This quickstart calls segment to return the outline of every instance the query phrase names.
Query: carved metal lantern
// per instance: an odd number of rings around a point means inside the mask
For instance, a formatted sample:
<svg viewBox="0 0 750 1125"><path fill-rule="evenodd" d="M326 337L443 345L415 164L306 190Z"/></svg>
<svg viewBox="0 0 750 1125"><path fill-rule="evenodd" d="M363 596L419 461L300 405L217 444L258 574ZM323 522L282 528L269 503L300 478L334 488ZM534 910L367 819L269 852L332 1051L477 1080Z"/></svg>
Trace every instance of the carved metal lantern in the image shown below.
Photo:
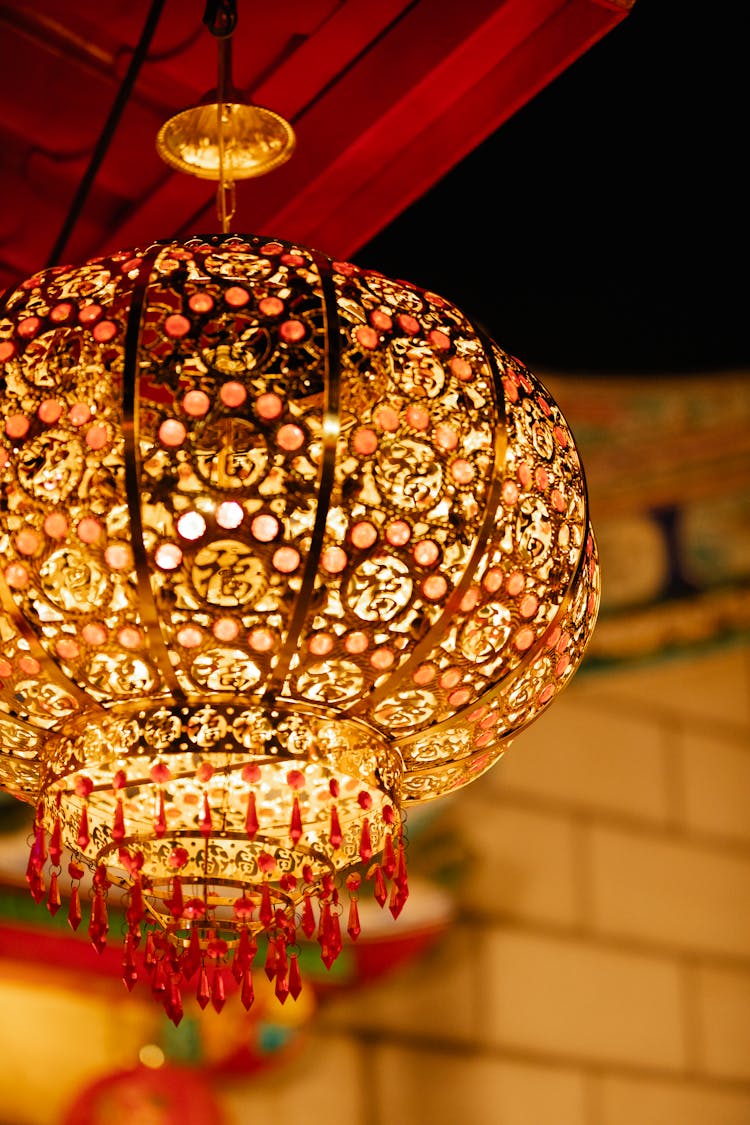
<svg viewBox="0 0 750 1125"><path fill-rule="evenodd" d="M359 929L357 894L365 886L397 916L407 898L404 809L455 791L484 772L569 681L581 658L598 610L598 567L580 462L567 423L544 387L445 299L291 244L252 236L216 235L48 270L11 291L0 314L2 513L0 533L0 785L37 809L27 877L33 896L56 911L66 890L72 927L82 922L80 879L93 870L87 926L96 949L107 941L108 907L121 906L126 984L142 975L177 1023L186 986L219 1010L235 979L246 1007L252 1002L252 961L264 964L281 999L300 990L299 943L318 941L327 967Z"/></svg>

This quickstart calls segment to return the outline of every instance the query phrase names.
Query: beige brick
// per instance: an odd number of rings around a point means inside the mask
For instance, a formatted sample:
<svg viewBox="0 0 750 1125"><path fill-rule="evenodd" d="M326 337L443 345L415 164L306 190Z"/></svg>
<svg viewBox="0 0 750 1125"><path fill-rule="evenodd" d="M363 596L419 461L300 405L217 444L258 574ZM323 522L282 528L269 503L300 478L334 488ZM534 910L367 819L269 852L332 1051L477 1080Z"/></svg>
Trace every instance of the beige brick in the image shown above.
<svg viewBox="0 0 750 1125"><path fill-rule="evenodd" d="M458 1057L446 1054L385 1047L376 1051L374 1058L377 1087L378 1120L393 1125L452 1125L459 1122L468 1125L541 1125L546 1121L557 1125L586 1125L584 1080L579 1072L540 1065L518 1065L485 1057Z"/></svg>
<svg viewBox="0 0 750 1125"><path fill-rule="evenodd" d="M703 969L698 975L698 990L699 1034L701 1068L712 1075L750 1080L750 973L708 969Z"/></svg>
<svg viewBox="0 0 750 1125"><path fill-rule="evenodd" d="M475 1039L477 1032L477 960L475 935L455 924L437 944L405 967L380 976L369 985L327 1001L318 1018L327 1027L412 1035L454 1041Z"/></svg>
<svg viewBox="0 0 750 1125"><path fill-rule="evenodd" d="M575 871L574 828L564 817L525 810L487 800L466 790L453 804L442 821L446 829L453 832L465 856L456 893L460 906L497 920L505 918L529 920L568 926L578 919Z"/></svg>
<svg viewBox="0 0 750 1125"><path fill-rule="evenodd" d="M580 701L620 703L631 710L639 705L688 719L750 724L750 646L745 642L701 654L687 653L669 660L654 660L635 667L614 668L604 673L585 673L574 684Z"/></svg>
<svg viewBox="0 0 750 1125"><path fill-rule="evenodd" d="M667 777L664 765L664 730L650 718L604 708L585 706L574 683L542 718L518 738L499 764L477 784L496 788L498 792L522 793L580 808L600 810L661 823L668 815Z"/></svg>
<svg viewBox="0 0 750 1125"><path fill-rule="evenodd" d="M750 1121L750 1093L719 1089L697 1083L678 1083L606 1078L602 1080L600 1100L601 1118L597 1125L748 1125Z"/></svg>
<svg viewBox="0 0 750 1125"><path fill-rule="evenodd" d="M299 1122L308 1125L326 1125L333 1120L347 1121L347 1125L362 1125L370 1119L365 1110L364 1098L368 1095L362 1080L362 1048L343 1037L313 1035L304 1043L304 1049L280 1071L277 1066L253 1076L250 1082L228 1082L224 1079L216 1085L225 1125L242 1125L254 1121Z"/></svg>
<svg viewBox="0 0 750 1125"><path fill-rule="evenodd" d="M595 925L603 932L668 944L683 949L741 956L750 956L750 860L715 848L698 846L606 828L596 828L591 831L592 906Z"/></svg>
<svg viewBox="0 0 750 1125"><path fill-rule="evenodd" d="M689 732L682 739L682 754L684 773L684 795L686 824L693 829L750 841L750 735L745 745L733 744L726 739L714 735Z"/></svg>
<svg viewBox="0 0 750 1125"><path fill-rule="evenodd" d="M681 995L679 969L666 959L597 948L583 942L565 941L497 930L485 935L486 951L484 992L486 1038L490 1043L569 1058L616 1062L651 1068L680 1068L684 1062Z"/></svg>

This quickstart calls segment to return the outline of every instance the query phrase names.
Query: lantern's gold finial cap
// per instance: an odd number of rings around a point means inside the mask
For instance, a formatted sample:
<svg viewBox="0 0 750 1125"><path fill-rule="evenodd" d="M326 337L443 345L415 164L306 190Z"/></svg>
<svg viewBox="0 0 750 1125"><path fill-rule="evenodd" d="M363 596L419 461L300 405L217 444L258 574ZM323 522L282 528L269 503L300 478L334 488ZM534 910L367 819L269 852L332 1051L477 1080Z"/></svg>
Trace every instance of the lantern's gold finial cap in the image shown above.
<svg viewBox="0 0 750 1125"><path fill-rule="evenodd" d="M259 176L271 171L288 160L295 148L295 135L291 125L281 116L266 108L236 100L227 100L221 103L207 101L174 115L159 130L156 143L158 153L167 164L180 171L203 179L232 182ZM219 129L220 122L222 138L220 142Z"/></svg>

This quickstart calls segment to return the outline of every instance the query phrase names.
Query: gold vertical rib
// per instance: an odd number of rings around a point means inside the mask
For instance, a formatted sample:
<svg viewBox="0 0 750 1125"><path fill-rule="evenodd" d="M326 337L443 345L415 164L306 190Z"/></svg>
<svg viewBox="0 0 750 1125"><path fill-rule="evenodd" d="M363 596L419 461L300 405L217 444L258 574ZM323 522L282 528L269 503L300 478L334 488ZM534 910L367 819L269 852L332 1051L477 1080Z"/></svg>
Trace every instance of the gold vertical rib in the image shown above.
<svg viewBox="0 0 750 1125"><path fill-rule="evenodd" d="M323 301L323 324L325 344L323 422L323 443L318 482L316 510L310 546L305 565L300 589L292 613L285 642L267 685L264 695L274 697L284 685L292 658L297 650L302 629L308 614L310 599L313 593L324 539L327 519L335 478L335 465L340 426L340 359L339 322L335 287L333 283L330 260L322 255L311 251L321 282Z"/></svg>
<svg viewBox="0 0 750 1125"><path fill-rule="evenodd" d="M151 584L148 562L143 536L140 488L140 460L138 443L140 363L139 359L143 312L152 268L162 248L161 244L155 244L143 258L140 275L134 287L128 317L126 336L123 381L123 424L126 496L130 520L132 548L136 575L140 623L145 630L149 652L158 666L163 682L175 700L181 700L185 698L170 661L159 623L159 617Z"/></svg>

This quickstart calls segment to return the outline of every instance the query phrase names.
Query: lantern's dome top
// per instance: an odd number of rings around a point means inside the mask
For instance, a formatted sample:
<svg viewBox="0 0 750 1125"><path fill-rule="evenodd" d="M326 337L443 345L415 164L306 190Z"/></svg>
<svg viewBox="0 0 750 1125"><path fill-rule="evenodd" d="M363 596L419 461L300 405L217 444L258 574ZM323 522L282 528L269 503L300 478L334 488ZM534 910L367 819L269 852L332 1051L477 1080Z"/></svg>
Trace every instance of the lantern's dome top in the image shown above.
<svg viewBox="0 0 750 1125"><path fill-rule="evenodd" d="M279 241L235 235L168 244L44 273L11 294L0 328L5 387L3 410L6 511L4 545L7 620L5 710L33 728L54 729L145 700L300 704L363 723L397 746L405 761L407 796L429 796L453 786L470 762L490 762L509 735L535 716L573 672L593 615L592 562L583 479L572 436L556 404L532 375L480 334L460 311L438 296Z"/></svg>

